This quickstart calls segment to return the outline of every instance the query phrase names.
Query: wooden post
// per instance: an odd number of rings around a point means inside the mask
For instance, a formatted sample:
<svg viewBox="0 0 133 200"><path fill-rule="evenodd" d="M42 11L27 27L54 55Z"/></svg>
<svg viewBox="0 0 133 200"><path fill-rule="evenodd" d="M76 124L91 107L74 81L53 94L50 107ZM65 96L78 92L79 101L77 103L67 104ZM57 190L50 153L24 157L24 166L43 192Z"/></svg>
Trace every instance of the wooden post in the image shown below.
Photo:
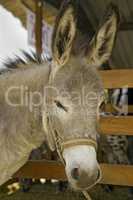
<svg viewBox="0 0 133 200"><path fill-rule="evenodd" d="M43 8L43 4L42 0L35 0L36 16L35 31L36 47L36 52L40 59L42 52L42 20L43 16L42 14Z"/></svg>

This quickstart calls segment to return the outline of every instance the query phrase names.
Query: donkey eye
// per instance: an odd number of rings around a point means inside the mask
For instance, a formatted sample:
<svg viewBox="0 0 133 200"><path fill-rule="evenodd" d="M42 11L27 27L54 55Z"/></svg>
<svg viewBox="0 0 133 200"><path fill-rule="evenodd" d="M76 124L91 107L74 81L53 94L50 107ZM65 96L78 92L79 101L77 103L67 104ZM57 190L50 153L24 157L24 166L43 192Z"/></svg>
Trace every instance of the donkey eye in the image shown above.
<svg viewBox="0 0 133 200"><path fill-rule="evenodd" d="M66 112L68 112L68 109L63 105L62 105L60 101L56 100L54 101L57 107L64 110Z"/></svg>

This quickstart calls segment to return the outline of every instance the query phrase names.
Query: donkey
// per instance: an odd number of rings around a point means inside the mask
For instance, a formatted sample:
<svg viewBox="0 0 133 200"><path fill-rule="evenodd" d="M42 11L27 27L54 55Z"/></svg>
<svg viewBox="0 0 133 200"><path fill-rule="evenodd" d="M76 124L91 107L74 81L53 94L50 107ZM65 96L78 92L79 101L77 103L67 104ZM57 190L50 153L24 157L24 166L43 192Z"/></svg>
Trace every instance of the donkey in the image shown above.
<svg viewBox="0 0 133 200"><path fill-rule="evenodd" d="M53 58L51 63L43 62L40 66L38 62L29 62L29 64L24 64L22 61L21 64L15 63L8 64L9 69L0 75L0 161L0 185L7 181L19 168L25 164L28 159L30 152L34 149L39 147L43 142L47 142L51 151L57 151L61 160L64 164L67 177L69 182L73 189L78 190L86 190L96 184L101 179L101 171L97 159L97 146L99 110L101 104L104 100L104 90L101 78L98 72L98 68L109 59L111 54L116 35L119 18L118 12L115 6L111 5L106 12L98 31L90 43L85 51L78 54L73 54L72 49L76 36L76 29L77 19L75 1L67 1L62 6L56 21L52 41L52 50Z"/></svg>

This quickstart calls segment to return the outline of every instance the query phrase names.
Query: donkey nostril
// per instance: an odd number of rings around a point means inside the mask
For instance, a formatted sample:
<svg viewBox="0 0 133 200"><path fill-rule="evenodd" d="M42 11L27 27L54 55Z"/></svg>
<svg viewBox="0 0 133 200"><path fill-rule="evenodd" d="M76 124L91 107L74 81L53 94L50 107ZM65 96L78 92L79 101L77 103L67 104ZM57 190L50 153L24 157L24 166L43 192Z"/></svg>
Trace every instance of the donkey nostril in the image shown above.
<svg viewBox="0 0 133 200"><path fill-rule="evenodd" d="M71 172L71 175L73 179L78 180L79 178L79 169L78 168L74 168Z"/></svg>

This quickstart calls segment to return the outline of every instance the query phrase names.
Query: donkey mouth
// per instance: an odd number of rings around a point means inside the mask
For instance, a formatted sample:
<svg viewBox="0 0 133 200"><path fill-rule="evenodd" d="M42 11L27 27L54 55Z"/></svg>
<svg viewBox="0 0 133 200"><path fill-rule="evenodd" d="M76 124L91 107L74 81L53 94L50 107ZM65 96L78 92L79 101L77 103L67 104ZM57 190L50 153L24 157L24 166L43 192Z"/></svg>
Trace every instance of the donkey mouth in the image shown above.
<svg viewBox="0 0 133 200"><path fill-rule="evenodd" d="M99 182L101 179L101 172L99 169L98 172L97 172L95 177L91 178L87 177L87 176L85 177L81 180L76 178L75 180L73 179L70 180L71 187L75 190L78 191L83 191L88 190L90 189L98 183L99 183Z"/></svg>

